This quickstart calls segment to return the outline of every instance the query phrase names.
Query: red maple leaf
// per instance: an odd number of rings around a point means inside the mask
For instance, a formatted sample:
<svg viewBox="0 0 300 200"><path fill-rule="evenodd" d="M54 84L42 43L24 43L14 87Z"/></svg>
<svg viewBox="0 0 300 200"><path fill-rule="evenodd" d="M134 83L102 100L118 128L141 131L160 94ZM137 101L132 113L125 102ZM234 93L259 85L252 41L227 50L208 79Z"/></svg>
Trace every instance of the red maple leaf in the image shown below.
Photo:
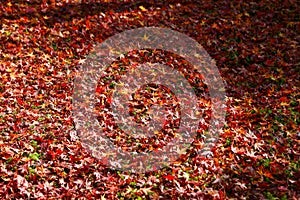
<svg viewBox="0 0 300 200"><path fill-rule="evenodd" d="M170 175L168 174L169 175L165 175L162 177L168 180L170 180L170 181L175 179L175 176Z"/></svg>

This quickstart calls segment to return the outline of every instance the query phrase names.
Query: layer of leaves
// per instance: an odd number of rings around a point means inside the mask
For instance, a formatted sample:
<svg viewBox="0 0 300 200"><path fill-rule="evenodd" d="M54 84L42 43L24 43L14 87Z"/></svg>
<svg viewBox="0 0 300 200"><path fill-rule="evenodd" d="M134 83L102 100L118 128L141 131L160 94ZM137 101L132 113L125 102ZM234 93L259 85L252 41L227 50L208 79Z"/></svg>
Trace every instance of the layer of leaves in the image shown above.
<svg viewBox="0 0 300 200"><path fill-rule="evenodd" d="M131 0L117 1L37 1L33 0L21 1L11 0L0 4L0 175L0 197L4 199L19 198L34 198L38 199L59 198L136 199L230 199L298 199L300 184L300 137L299 122L300 105L299 79L300 75L299 56L299 10L297 2L292 0L273 1L176 1L135 1ZM145 26L167 27L188 35L198 41L215 60L226 85L227 107L226 125L217 144L213 149L214 154L213 159L202 157L198 153L201 148L201 132L187 155L168 167L141 175L115 171L107 168L104 160L96 160L83 148L74 128L71 113L73 80L78 66L96 43L122 31Z"/></svg>

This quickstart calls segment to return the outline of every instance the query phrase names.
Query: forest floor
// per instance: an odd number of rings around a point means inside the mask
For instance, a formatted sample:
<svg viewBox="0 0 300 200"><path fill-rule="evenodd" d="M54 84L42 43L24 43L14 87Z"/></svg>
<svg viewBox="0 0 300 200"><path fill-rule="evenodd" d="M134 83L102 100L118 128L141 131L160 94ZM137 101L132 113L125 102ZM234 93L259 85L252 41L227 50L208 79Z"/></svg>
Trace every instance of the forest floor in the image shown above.
<svg viewBox="0 0 300 200"><path fill-rule="evenodd" d="M296 1L291 0L251 1L211 1L189 0L177 1L137 0L86 2L62 1L50 4L34 0L21 1L11 0L0 4L0 179L0 199L154 199L300 199L300 138L299 121L300 117L299 14L299 6ZM110 169L105 162L94 157L83 147L81 139L77 134L72 115L72 100L74 81L78 68L95 45L116 34L132 29L151 26L168 28L187 35L199 43L215 61L226 88L226 109L225 124L220 130L220 137L212 149L213 155L210 159L198 154L203 144L203 135L209 126L199 127L196 137L188 152L165 168L153 170L142 174ZM139 52L132 53L142 59L152 59ZM150 57L156 58L161 52L149 51ZM169 55L169 64L178 60L175 55ZM204 106L210 107L210 101ZM194 81L192 73L189 77Z"/></svg>

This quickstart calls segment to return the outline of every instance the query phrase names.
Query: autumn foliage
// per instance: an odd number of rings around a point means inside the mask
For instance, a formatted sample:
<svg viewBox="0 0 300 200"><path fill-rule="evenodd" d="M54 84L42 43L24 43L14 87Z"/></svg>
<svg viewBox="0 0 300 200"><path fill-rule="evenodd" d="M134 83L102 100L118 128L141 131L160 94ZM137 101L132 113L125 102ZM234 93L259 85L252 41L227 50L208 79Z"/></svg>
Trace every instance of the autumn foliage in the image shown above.
<svg viewBox="0 0 300 200"><path fill-rule="evenodd" d="M81 0L44 1L32 0L12 0L0 2L0 195L1 199L156 199L300 199L300 136L299 121L300 117L299 14L299 3L293 0L247 1L225 1L175 0L167 1L151 0L95 1ZM147 26L165 27L181 32L198 41L215 61L226 86L226 123L217 144L212 148L213 156L209 159L198 154L202 146L201 139L205 131L200 129L188 153L167 167L144 174L136 174L109 169L105 160L97 160L83 147L74 127L72 116L73 79L78 71L78 67L96 44L115 34L126 30ZM176 62L170 55L169 62ZM141 59L145 56L135 52ZM103 89L99 88L95 91L101 93Z"/></svg>

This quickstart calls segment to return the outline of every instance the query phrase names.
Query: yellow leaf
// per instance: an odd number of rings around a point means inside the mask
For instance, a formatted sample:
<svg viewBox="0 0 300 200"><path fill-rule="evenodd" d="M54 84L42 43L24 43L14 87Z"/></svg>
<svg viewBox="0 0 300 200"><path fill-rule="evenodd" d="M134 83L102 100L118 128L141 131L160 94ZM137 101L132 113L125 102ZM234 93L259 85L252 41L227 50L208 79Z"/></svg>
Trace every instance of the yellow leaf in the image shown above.
<svg viewBox="0 0 300 200"><path fill-rule="evenodd" d="M44 72L46 70L42 67L41 67L38 69L42 72Z"/></svg>
<svg viewBox="0 0 300 200"><path fill-rule="evenodd" d="M144 23L142 21L138 20L139 23L143 26L144 26Z"/></svg>
<svg viewBox="0 0 300 200"><path fill-rule="evenodd" d="M139 10L140 9L143 11L147 11L147 9L145 7L141 6L139 6Z"/></svg>
<svg viewBox="0 0 300 200"><path fill-rule="evenodd" d="M145 40L148 40L149 37L145 34L144 33L143 40L147 41Z"/></svg>
<svg viewBox="0 0 300 200"><path fill-rule="evenodd" d="M239 99L234 99L234 101L239 102L243 101Z"/></svg>
<svg viewBox="0 0 300 200"><path fill-rule="evenodd" d="M247 99L247 101L248 105L251 105L252 101L253 103L252 99L248 98L250 99Z"/></svg>
<svg viewBox="0 0 300 200"><path fill-rule="evenodd" d="M103 194L101 197L101 200L106 200L105 196Z"/></svg>
<svg viewBox="0 0 300 200"><path fill-rule="evenodd" d="M284 106L289 106L289 104L285 102L281 102L281 104L279 105Z"/></svg>

